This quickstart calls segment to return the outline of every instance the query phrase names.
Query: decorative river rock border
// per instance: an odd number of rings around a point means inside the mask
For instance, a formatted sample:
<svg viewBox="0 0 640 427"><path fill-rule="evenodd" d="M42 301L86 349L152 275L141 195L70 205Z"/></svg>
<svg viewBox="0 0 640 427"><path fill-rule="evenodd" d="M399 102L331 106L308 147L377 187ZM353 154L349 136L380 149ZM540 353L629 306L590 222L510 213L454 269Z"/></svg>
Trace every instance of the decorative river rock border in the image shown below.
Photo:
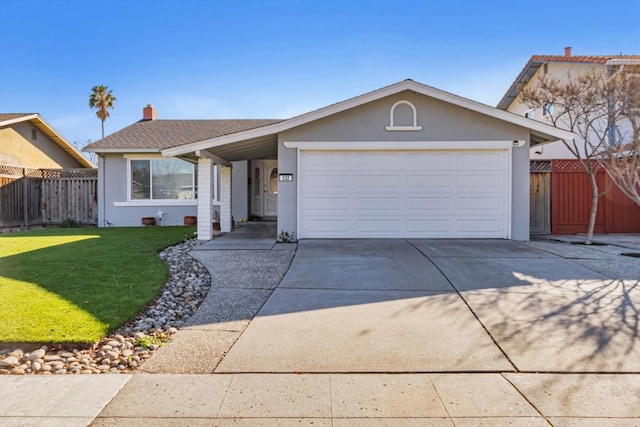
<svg viewBox="0 0 640 427"><path fill-rule="evenodd" d="M169 267L169 279L156 300L148 306L133 320L112 334L87 348L73 345L43 346L30 352L25 352L21 349L9 350L0 350L0 374L90 374L128 372L134 370L177 331L196 311L206 296L211 285L210 277L206 268L187 254L201 243L195 239L191 239L185 242L165 249L159 255Z"/></svg>

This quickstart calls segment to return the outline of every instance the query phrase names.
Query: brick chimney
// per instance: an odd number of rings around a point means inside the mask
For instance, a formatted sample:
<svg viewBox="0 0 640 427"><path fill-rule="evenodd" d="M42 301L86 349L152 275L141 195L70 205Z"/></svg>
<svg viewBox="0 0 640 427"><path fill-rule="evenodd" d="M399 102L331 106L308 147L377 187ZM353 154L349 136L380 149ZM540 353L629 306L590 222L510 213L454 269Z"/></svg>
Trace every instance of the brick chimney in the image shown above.
<svg viewBox="0 0 640 427"><path fill-rule="evenodd" d="M570 57L571 55L571 53L572 47L570 46L564 48L565 50L565 54L564 56L566 57Z"/></svg>
<svg viewBox="0 0 640 427"><path fill-rule="evenodd" d="M143 120L146 121L155 120L157 116L157 112L155 108L154 108L152 104L147 104L147 106L143 108Z"/></svg>

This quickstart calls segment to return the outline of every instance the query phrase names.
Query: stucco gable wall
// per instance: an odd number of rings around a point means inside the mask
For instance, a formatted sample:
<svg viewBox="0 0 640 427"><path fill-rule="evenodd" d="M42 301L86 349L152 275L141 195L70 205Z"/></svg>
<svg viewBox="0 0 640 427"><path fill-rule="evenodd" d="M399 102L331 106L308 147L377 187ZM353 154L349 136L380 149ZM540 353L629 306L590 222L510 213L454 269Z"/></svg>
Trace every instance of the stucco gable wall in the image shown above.
<svg viewBox="0 0 640 427"><path fill-rule="evenodd" d="M602 64L580 63L558 63L550 62L547 66L547 73L554 78L566 81L571 76L576 76L584 74L592 70L600 72L606 72L606 67ZM532 160L569 159L574 159L575 157L571 151L567 149L562 140L536 147L532 147L530 155ZM531 108L516 98L509 107L507 111L523 116ZM541 66L524 87L527 88L535 86L544 75L544 66ZM533 119L551 125L551 121L543 116L542 109L538 108L533 110ZM578 148L582 148L584 144L578 144ZM582 155L584 155L584 150L580 149Z"/></svg>
<svg viewBox="0 0 640 427"><path fill-rule="evenodd" d="M515 125L409 91L405 91L370 103L287 131L279 134L279 144L278 159L280 173L298 173L297 150L283 146L285 142L322 141L435 141L522 140L526 141L524 147L512 149L512 240L529 240L529 130ZM297 231L297 183L280 183L278 197L278 231ZM398 100L407 100L414 104L417 110L418 124L423 130L397 132L384 130L389 124L390 109ZM402 110L398 109L396 125L409 125L411 109L404 105Z"/></svg>
<svg viewBox="0 0 640 427"><path fill-rule="evenodd" d="M405 91L344 112L339 113L322 119L284 132L280 135L282 140L287 141L441 141L515 139L528 139L528 131L517 126L410 91ZM423 127L421 131L399 132L389 132L384 129L390 124L389 112L394 103L401 100L406 100L414 104L417 110L418 125ZM411 109L406 105L400 105L396 110L396 125L411 125Z"/></svg>
<svg viewBox="0 0 640 427"><path fill-rule="evenodd" d="M36 128L29 123L17 123L5 128L0 129L0 163L35 168L82 168L83 166L40 130ZM37 135L37 140L32 140L32 129L36 129Z"/></svg>
<svg viewBox="0 0 640 427"><path fill-rule="evenodd" d="M554 63L552 62L547 64L547 72L551 77L566 81L571 76L576 76L584 74L592 70L599 72L605 72L606 68L603 64L573 63ZM517 97L506 110L519 115L523 115L531 109L527 105L522 103ZM523 88L529 88L537 84L544 74L544 67L542 65ZM543 118L541 109L534 110L534 119L550 124L547 120Z"/></svg>

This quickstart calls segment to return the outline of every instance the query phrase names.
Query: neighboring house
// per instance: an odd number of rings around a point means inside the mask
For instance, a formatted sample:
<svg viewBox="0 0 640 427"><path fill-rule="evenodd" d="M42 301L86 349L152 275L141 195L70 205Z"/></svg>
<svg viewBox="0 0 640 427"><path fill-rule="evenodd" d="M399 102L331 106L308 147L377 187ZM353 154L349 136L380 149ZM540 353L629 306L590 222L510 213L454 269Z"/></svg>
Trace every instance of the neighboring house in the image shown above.
<svg viewBox="0 0 640 427"><path fill-rule="evenodd" d="M588 177L573 153L560 140L546 144L534 146L530 148L531 165L531 232L537 234L565 234L586 233L591 207L591 186ZM640 55L607 55L571 56L571 47L566 47L564 55L535 55L531 57L498 104L497 108L544 123L551 124L550 115L554 113L552 104L540 109L531 109L520 101L519 96L522 90L536 84L542 78L546 76L565 81L569 76L576 77L593 71L609 75L621 66L640 64ZM600 191L611 186L611 191L601 198L595 226L596 233L640 232L640 209L627 197L612 184L604 171L600 170L597 175ZM584 143L577 139L577 147L580 151L581 157L585 158ZM600 125L602 129L607 129L606 119ZM617 124L622 132L624 124Z"/></svg>
<svg viewBox="0 0 640 427"><path fill-rule="evenodd" d="M61 169L84 168L95 168L95 165L85 158L80 151L71 144L37 113L27 114L0 114L0 164L38 169Z"/></svg>
<svg viewBox="0 0 640 427"><path fill-rule="evenodd" d="M497 238L529 240L529 146L575 136L571 133L412 81L407 80L286 120L156 120L154 107L146 106L142 120L86 147L99 155L99 225L138 226L141 218L163 210L163 224L181 224L183 215L198 215L198 238L210 239L214 209L219 212L222 231L231 231L231 220L256 216L277 219L277 231L293 232L297 238Z"/></svg>
<svg viewBox="0 0 640 427"><path fill-rule="evenodd" d="M497 108L535 120L551 124L550 116L553 112L553 105L549 105L544 108L532 109L520 101L519 95L522 90L536 84L542 78L546 76L562 80L566 79L569 75L577 77L591 71L601 72L606 74L622 65L631 64L640 64L640 55L588 55L572 56L570 47L566 47L564 55L533 55L511 85L497 106ZM574 154L568 150L562 141L558 141L551 143L531 148L531 160L571 159L575 159ZM583 148L582 144L578 144L579 149ZM582 156L585 152L581 151Z"/></svg>

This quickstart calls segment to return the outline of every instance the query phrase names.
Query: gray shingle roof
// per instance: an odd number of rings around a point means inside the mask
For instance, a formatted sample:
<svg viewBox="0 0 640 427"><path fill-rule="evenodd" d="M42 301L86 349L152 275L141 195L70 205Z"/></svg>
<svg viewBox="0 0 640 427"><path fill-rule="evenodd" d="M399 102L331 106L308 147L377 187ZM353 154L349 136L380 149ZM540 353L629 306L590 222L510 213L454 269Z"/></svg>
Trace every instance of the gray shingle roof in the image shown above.
<svg viewBox="0 0 640 427"><path fill-rule="evenodd" d="M30 116L35 114L37 113L0 113L0 122L8 120L10 120L22 117Z"/></svg>
<svg viewBox="0 0 640 427"><path fill-rule="evenodd" d="M89 145L85 149L93 150L108 149L149 149L158 150L239 132L268 125L282 121L271 119L221 119L217 120L159 120L139 121Z"/></svg>

